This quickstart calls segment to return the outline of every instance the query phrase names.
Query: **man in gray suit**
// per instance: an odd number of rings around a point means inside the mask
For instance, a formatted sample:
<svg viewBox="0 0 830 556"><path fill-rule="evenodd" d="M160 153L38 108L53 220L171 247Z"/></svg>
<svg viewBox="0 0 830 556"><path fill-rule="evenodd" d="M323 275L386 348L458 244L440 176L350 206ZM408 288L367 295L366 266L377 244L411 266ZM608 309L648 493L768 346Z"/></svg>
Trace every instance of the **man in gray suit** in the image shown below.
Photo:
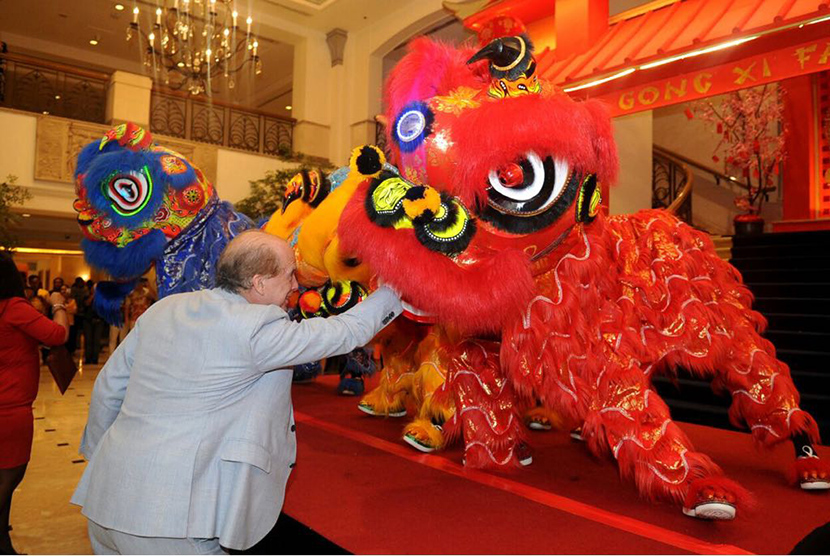
<svg viewBox="0 0 830 556"><path fill-rule="evenodd" d="M274 525L283 503L286 482L295 462L296 442L291 396L292 366L348 352L364 344L402 311L399 297L384 286L352 310L335 317L292 322L285 311L290 294L297 289L293 251L284 241L259 231L248 231L232 240L217 264L217 289L168 296L149 308L111 357L96 380L80 451L89 462L72 500L87 518L92 547L97 554L139 553L150 554L223 554L223 548L247 549L264 537Z"/></svg>

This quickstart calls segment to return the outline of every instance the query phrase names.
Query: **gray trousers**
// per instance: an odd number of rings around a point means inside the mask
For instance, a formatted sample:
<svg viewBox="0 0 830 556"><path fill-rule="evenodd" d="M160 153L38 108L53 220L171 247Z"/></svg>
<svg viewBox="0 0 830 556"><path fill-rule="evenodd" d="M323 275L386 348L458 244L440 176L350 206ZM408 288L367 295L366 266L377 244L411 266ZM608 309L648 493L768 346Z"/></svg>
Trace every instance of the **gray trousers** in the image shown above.
<svg viewBox="0 0 830 556"><path fill-rule="evenodd" d="M88 519L88 532L94 554L98 555L103 554L109 555L124 554L177 554L216 555L228 554L221 547L217 538L209 539L156 537L141 537L110 529L105 528Z"/></svg>

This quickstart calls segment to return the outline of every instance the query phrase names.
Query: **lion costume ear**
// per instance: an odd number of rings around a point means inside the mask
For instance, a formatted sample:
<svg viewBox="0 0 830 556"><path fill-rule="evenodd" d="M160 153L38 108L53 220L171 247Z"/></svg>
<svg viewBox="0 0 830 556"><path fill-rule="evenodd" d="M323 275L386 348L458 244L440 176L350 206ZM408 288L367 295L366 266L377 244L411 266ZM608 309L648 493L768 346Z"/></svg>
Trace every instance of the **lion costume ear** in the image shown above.
<svg viewBox="0 0 830 556"><path fill-rule="evenodd" d="M366 177L376 177L380 172L386 162L385 156L381 149L373 145L364 145L353 150L350 157L349 166L351 172L359 174Z"/></svg>
<svg viewBox="0 0 830 556"><path fill-rule="evenodd" d="M619 166L617 149L610 117L605 105L599 101L593 100L583 101L582 105L588 113L593 124L591 139L595 157L595 163L594 170L600 183L612 185L616 182Z"/></svg>

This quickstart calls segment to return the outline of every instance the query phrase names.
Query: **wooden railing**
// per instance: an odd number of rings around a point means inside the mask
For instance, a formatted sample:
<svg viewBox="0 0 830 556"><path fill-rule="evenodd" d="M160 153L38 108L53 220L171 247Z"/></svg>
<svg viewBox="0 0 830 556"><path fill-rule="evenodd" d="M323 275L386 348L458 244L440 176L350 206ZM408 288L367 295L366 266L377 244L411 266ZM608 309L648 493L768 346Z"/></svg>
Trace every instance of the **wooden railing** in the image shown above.
<svg viewBox="0 0 830 556"><path fill-rule="evenodd" d="M155 88L152 93L150 127L152 132L180 138L276 156L287 156L293 151L293 130L295 121L252 109L246 109L216 100L209 102L182 92Z"/></svg>
<svg viewBox="0 0 830 556"><path fill-rule="evenodd" d="M54 115L89 122L104 123L106 115L106 93L110 74L75 67L20 54L0 53L0 106L37 113Z"/></svg>
<svg viewBox="0 0 830 556"><path fill-rule="evenodd" d="M689 165L680 157L655 145L653 149L652 202L652 208L664 208L687 223L692 225L692 198L693 174Z"/></svg>

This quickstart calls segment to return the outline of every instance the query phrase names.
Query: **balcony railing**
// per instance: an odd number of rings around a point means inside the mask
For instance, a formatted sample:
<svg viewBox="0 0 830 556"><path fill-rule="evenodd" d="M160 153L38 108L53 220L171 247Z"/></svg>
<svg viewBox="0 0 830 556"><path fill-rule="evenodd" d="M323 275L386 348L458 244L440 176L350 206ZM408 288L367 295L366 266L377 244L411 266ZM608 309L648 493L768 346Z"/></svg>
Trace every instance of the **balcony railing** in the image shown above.
<svg viewBox="0 0 830 556"><path fill-rule="evenodd" d="M244 109L218 101L207 102L179 92L154 89L152 94L150 127L152 132L185 139L276 156L284 156L292 153L294 120L282 118L256 110Z"/></svg>
<svg viewBox="0 0 830 556"><path fill-rule="evenodd" d="M684 160L679 159L672 153L654 145L653 151L652 200L652 208L664 208L688 224L692 225L692 197L693 175L691 170Z"/></svg>
<svg viewBox="0 0 830 556"><path fill-rule="evenodd" d="M54 115L79 120L100 123L105 123L107 85L110 78L109 74L70 66L19 54L0 53L0 106L37 113Z"/></svg>

